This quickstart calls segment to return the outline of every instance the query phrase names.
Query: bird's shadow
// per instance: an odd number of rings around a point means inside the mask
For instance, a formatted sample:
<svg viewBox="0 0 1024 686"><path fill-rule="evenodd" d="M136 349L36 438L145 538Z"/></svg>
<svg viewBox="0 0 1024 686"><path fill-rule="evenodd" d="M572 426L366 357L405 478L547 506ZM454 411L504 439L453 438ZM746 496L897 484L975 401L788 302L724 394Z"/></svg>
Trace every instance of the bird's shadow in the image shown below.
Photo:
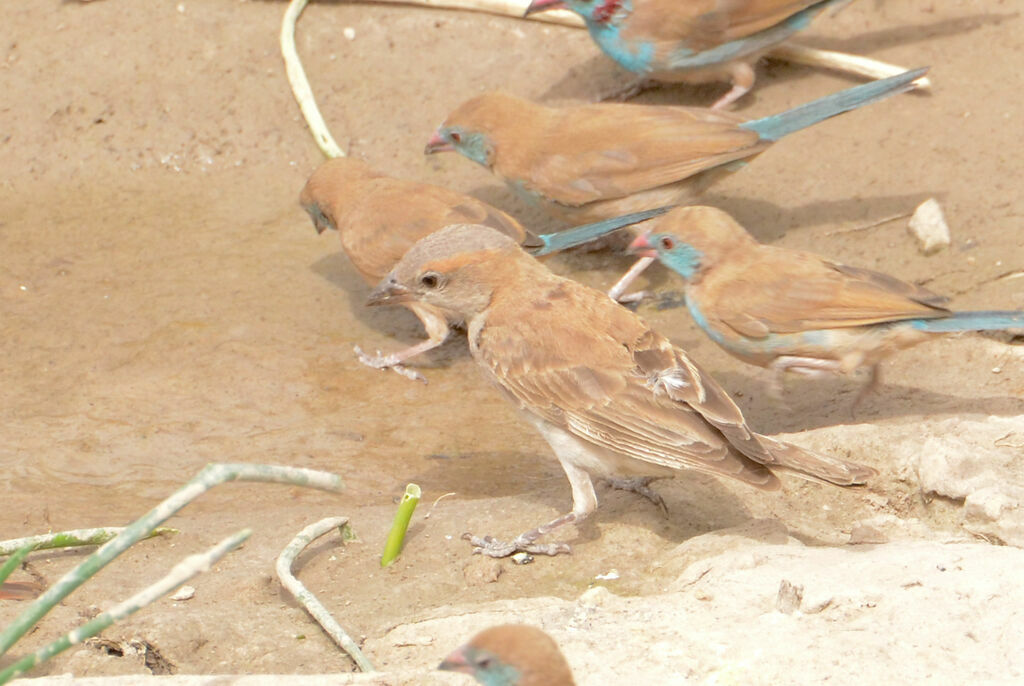
<svg viewBox="0 0 1024 686"><path fill-rule="evenodd" d="M917 387L882 382L857 402L858 397L865 387L866 379L829 377L814 379L790 376L785 382L781 397L773 396L769 374L751 367L751 373L715 370L715 378L734 395L751 427L766 433L787 433L852 423L873 423L907 416L1003 416L1010 417L1024 415L1024 398L1008 396L966 397L941 393Z"/></svg>
<svg viewBox="0 0 1024 686"><path fill-rule="evenodd" d="M661 538L678 543L707 532L737 525L750 520L752 516L742 500L721 484L717 478L688 470L680 470L676 478L659 479L651 485L664 499L669 513L667 517L662 516L657 506L634 493L614 490L595 479L595 487L599 502L598 512L578 528L578 542L599 539L600 532L596 524L612 522L653 529ZM512 497L562 513L571 510L571 495L565 475L558 463L545 447L535 453L514 450L470 452L458 454L428 456L430 466L414 476L416 483L433 492L456 492L465 497L485 499ZM516 522L525 530L541 523L537 522Z"/></svg>
<svg viewBox="0 0 1024 686"><path fill-rule="evenodd" d="M744 198L707 193L698 200L699 204L715 206L727 212L762 242L770 243L779 239L791 230L829 224L861 222L865 225L898 215L912 212L916 207L929 198L945 199L946 191L922 191L908 194L867 197L858 196L834 200L817 201L794 207L782 207L766 199Z"/></svg>

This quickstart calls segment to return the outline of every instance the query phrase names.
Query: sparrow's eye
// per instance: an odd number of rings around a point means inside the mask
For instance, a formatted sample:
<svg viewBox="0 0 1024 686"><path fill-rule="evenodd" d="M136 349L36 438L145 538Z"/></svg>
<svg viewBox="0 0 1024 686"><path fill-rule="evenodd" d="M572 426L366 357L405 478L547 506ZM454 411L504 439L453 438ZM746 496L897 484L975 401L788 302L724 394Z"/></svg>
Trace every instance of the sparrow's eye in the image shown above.
<svg viewBox="0 0 1024 686"><path fill-rule="evenodd" d="M419 277L419 283L426 288L433 289L437 288L441 285L442 281L441 275L435 272L426 272Z"/></svg>
<svg viewBox="0 0 1024 686"><path fill-rule="evenodd" d="M671 250L675 248L675 241L670 236L664 236L659 239L659 247L665 250Z"/></svg>
<svg viewBox="0 0 1024 686"><path fill-rule="evenodd" d="M492 667L494 661L492 657L488 656L479 658L476 662L476 665L478 668L486 670Z"/></svg>
<svg viewBox="0 0 1024 686"><path fill-rule="evenodd" d="M457 132L453 131L449 133L452 143L457 144L461 142L461 135Z"/></svg>

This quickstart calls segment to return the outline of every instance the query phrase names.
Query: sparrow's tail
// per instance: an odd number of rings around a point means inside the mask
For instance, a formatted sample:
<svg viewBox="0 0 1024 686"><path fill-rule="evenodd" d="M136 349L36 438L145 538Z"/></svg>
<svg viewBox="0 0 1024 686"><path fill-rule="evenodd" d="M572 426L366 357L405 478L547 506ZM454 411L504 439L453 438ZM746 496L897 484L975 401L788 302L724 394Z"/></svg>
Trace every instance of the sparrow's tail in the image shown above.
<svg viewBox="0 0 1024 686"><path fill-rule="evenodd" d="M924 320L914 320L913 325L916 329L928 332L945 333L968 331L984 331L1014 329L1024 329L1024 311L968 311L955 313L947 317Z"/></svg>
<svg viewBox="0 0 1024 686"><path fill-rule="evenodd" d="M647 220L670 211L674 206L667 206L659 208L628 214L568 229L564 231L536 236L530 236L532 240L524 245L536 256L541 256L590 242L618 229Z"/></svg>
<svg viewBox="0 0 1024 686"><path fill-rule="evenodd" d="M896 76L878 80L841 91L778 114L746 122L740 127L755 131L764 140L775 141L787 135L837 115L911 89L914 81L926 74L929 69L926 67L905 72Z"/></svg>
<svg viewBox="0 0 1024 686"><path fill-rule="evenodd" d="M840 486L852 486L864 484L867 480L877 474L876 470L867 466L816 453L798 446L763 435L757 435L757 439L768 451L774 461L764 463L774 470L783 470L805 479L829 483Z"/></svg>

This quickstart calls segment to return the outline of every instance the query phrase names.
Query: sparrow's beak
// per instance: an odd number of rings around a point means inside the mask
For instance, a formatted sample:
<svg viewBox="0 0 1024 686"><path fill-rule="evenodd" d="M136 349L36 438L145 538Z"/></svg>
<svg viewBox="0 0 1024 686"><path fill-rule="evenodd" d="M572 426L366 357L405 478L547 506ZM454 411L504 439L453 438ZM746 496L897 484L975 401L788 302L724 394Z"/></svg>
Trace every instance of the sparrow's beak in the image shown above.
<svg viewBox="0 0 1024 686"><path fill-rule="evenodd" d="M432 154L437 152L454 151L454 147L451 143L440 136L439 132L435 131L429 139L424 150L424 154Z"/></svg>
<svg viewBox="0 0 1024 686"><path fill-rule="evenodd" d="M465 654L465 647L460 647L455 650L444 659L438 666L439 670L465 673L469 674L473 674L473 668Z"/></svg>
<svg viewBox="0 0 1024 686"><path fill-rule="evenodd" d="M563 8L565 7L564 0L532 0L525 13L524 17L537 12L545 11L550 9Z"/></svg>
<svg viewBox="0 0 1024 686"><path fill-rule="evenodd" d="M648 242L648 234L644 233L639 235L632 241L628 247L628 251L633 254L643 257L650 257L655 258L658 256L655 248Z"/></svg>
<svg viewBox="0 0 1024 686"><path fill-rule="evenodd" d="M381 282L377 286L369 295L366 302L366 306L382 306L400 304L412 300L412 293L405 287L396 282L393 277L389 275Z"/></svg>

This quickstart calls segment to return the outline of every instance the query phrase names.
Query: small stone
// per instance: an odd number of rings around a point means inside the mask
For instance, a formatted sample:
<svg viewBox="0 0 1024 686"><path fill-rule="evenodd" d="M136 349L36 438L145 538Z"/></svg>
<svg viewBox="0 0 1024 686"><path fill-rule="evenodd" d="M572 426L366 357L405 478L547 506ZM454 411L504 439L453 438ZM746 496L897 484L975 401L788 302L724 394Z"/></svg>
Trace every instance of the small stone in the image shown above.
<svg viewBox="0 0 1024 686"><path fill-rule="evenodd" d="M345 27L342 32L343 36L348 40L354 40L356 33L354 27Z"/></svg>
<svg viewBox="0 0 1024 686"><path fill-rule="evenodd" d="M524 565L532 563L534 560L533 556L521 551L522 552L518 552L511 556L513 562L518 565Z"/></svg>
<svg viewBox="0 0 1024 686"><path fill-rule="evenodd" d="M186 585L181 587L169 598L173 601L184 601L192 599L195 595L196 589L191 586Z"/></svg>
<svg viewBox="0 0 1024 686"><path fill-rule="evenodd" d="M464 578L468 585L475 586L497 582L504 570L503 566L499 560L482 556L473 556L466 564L463 568L463 572Z"/></svg>
<svg viewBox="0 0 1024 686"><path fill-rule="evenodd" d="M883 544L888 542L888 537L881 531L875 527L863 524L859 524L853 528L850 534L849 544L853 545L868 544Z"/></svg>
<svg viewBox="0 0 1024 686"><path fill-rule="evenodd" d="M932 254L943 248L947 247L951 244L950 232L939 203L934 198L930 198L920 205L915 211L908 224L908 230L917 238L920 250L927 255Z"/></svg>

